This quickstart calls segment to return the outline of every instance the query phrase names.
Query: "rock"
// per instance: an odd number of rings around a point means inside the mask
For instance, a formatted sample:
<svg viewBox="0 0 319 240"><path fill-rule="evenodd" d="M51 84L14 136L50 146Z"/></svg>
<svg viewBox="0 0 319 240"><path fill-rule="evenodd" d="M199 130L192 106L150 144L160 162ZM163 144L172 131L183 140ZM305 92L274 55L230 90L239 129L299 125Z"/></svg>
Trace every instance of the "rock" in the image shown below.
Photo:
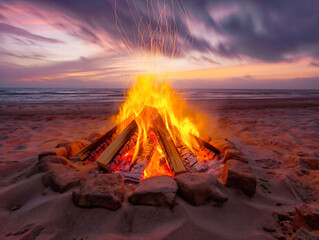
<svg viewBox="0 0 319 240"><path fill-rule="evenodd" d="M228 160L232 159L233 160L237 160L245 163L249 163L248 162L246 158L240 151L233 149L227 149L225 152L224 156L223 161L225 164Z"/></svg>
<svg viewBox="0 0 319 240"><path fill-rule="evenodd" d="M256 185L256 178L248 164L235 160L228 160L225 165L224 168L223 175L223 179L225 182L226 186L237 189L241 190L245 195L251 196L255 193Z"/></svg>
<svg viewBox="0 0 319 240"><path fill-rule="evenodd" d="M319 203L311 203L307 204L304 204L300 206L295 206L296 212L296 216L294 220L295 229L296 228L304 227L306 228L315 230L319 230Z"/></svg>
<svg viewBox="0 0 319 240"><path fill-rule="evenodd" d="M116 173L111 173L107 174L101 174L94 178L88 180L82 184L80 188L73 192L73 201L75 205L82 207L101 207L113 210L120 208L123 201L124 195L124 182L120 174Z"/></svg>
<svg viewBox="0 0 319 240"><path fill-rule="evenodd" d="M75 140L77 141L73 141L65 142L61 143L56 146L58 148L62 147L66 148L68 158L69 157L76 155L81 149L90 144L90 142L85 140Z"/></svg>
<svg viewBox="0 0 319 240"><path fill-rule="evenodd" d="M227 197L221 190L222 185L217 181L215 177L207 173L185 173L179 175L175 177L175 179L179 187L178 192L181 197L188 202L193 205L198 206L206 204L210 202L221 203L221 204L227 201L228 199Z"/></svg>
<svg viewBox="0 0 319 240"><path fill-rule="evenodd" d="M48 155L43 157L37 162L42 163L53 163L65 165L70 165L70 163L68 159L66 157L62 156L61 156Z"/></svg>
<svg viewBox="0 0 319 240"><path fill-rule="evenodd" d="M68 159L62 156L48 155L42 157L41 158L30 171L27 175L27 176L31 176L37 173L49 171L50 169L50 164L59 164L66 165L70 166L71 164Z"/></svg>
<svg viewBox="0 0 319 240"><path fill-rule="evenodd" d="M47 174L42 177L42 180L45 186L51 186L52 189L57 192L61 192L61 193L66 191L77 186L79 186L84 179L80 177L79 173L72 168L67 166L62 165L54 164L51 163L49 166L50 170Z"/></svg>
<svg viewBox="0 0 319 240"><path fill-rule="evenodd" d="M168 176L159 176L157 177L149 178L141 182L140 184L129 197L129 201L134 205L142 205L161 206L165 206L172 207L176 196L177 188L177 184L172 177Z"/></svg>
<svg viewBox="0 0 319 240"><path fill-rule="evenodd" d="M298 230L291 239L292 240L317 240L319 239L319 235L315 233L313 233L304 228L302 228Z"/></svg>
<svg viewBox="0 0 319 240"><path fill-rule="evenodd" d="M43 151L38 155L38 159L41 160L42 157L49 156L67 156L67 149L64 147L58 147L60 148L55 148Z"/></svg>

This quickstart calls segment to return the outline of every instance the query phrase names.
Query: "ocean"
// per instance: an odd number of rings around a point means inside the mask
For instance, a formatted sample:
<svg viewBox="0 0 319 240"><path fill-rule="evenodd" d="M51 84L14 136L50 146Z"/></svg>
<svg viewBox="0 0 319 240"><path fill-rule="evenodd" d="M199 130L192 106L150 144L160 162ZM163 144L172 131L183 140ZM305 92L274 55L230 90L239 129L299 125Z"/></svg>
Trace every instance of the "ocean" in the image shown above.
<svg viewBox="0 0 319 240"><path fill-rule="evenodd" d="M103 88L95 89L90 88L82 89L68 89L38 88L0 88L0 103L54 103L99 102L118 102L124 100L124 89L101 89ZM319 98L319 90L267 90L223 89L185 89L181 90L177 89L176 91L185 99L191 100L210 99L265 99L274 98L278 99L283 98Z"/></svg>

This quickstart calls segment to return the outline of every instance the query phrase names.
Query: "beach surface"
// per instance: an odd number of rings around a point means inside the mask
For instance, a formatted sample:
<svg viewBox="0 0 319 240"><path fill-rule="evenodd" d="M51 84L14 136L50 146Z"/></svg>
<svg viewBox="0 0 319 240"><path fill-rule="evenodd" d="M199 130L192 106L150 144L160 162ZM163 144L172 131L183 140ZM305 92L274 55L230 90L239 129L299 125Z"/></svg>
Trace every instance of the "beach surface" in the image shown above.
<svg viewBox="0 0 319 240"><path fill-rule="evenodd" d="M38 173L28 177L27 174L38 161L37 156L41 151L51 148L62 142L88 138L92 134L105 132L114 126L110 118L118 109L120 102L92 103L0 104L0 239L176 239L289 239L295 235L291 220L281 224L279 216L295 216L295 207L307 203L319 203L319 99L263 99L199 100L190 102L191 106L204 115L207 122L207 128L213 138L216 133L231 141L248 159L248 163L257 179L257 188L254 196L249 197L236 190L227 188L228 201L221 207L203 206L199 207L191 206L177 195L176 204L173 209L147 206L134 206L126 201L120 209L113 211L101 208L84 209L75 206L72 201L72 189L61 194L44 186L41 179L44 173Z"/></svg>

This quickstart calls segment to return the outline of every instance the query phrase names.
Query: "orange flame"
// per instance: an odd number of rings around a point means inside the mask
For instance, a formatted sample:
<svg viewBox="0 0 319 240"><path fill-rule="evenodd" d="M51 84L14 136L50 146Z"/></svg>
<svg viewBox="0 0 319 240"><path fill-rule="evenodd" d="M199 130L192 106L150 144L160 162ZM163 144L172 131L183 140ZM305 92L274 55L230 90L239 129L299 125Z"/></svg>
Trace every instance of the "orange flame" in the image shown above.
<svg viewBox="0 0 319 240"><path fill-rule="evenodd" d="M199 136L199 130L203 125L203 118L198 114L194 114L187 106L185 101L181 99L178 95L170 86L167 82L156 82L153 76L149 75L138 77L136 83L127 93L126 101L121 105L119 113L116 117L115 121L116 125L130 117L136 118L146 106L148 106L156 108L164 121L167 129L176 145L178 145L178 141L182 141L191 151L195 152L194 148L198 144L190 134L197 136ZM147 142L146 140L149 134L149 130L152 125L151 118L141 118L137 121L138 127L138 136L137 145L132 162L135 159L141 142Z"/></svg>
<svg viewBox="0 0 319 240"><path fill-rule="evenodd" d="M142 180L152 177L165 175L168 176L174 176L173 172L172 172L168 163L163 152L159 146L158 146L155 151L149 163L144 170Z"/></svg>

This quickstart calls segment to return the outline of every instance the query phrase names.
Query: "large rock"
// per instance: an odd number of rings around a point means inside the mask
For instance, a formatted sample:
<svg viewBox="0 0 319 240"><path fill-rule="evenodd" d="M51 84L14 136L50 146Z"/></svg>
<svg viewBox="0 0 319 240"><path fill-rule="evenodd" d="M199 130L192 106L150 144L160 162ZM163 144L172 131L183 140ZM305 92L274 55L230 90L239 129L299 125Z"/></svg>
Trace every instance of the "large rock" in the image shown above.
<svg viewBox="0 0 319 240"><path fill-rule="evenodd" d="M138 205L165 206L172 207L174 203L175 198L178 187L177 184L172 177L168 176L159 176L157 177L149 178L141 182L140 184L129 197L129 201L133 204Z"/></svg>
<svg viewBox="0 0 319 240"><path fill-rule="evenodd" d="M48 156L67 156L67 149L64 147L57 147L59 148L55 148L43 151L38 155L38 159L41 160L41 158Z"/></svg>
<svg viewBox="0 0 319 240"><path fill-rule="evenodd" d="M27 175L27 176L31 176L37 173L49 171L50 169L50 165L53 164L58 164L70 166L71 165L70 161L66 158L62 156L48 155L41 157L40 159L33 167Z"/></svg>
<svg viewBox="0 0 319 240"><path fill-rule="evenodd" d="M179 187L178 192L181 196L184 199L191 204L198 206L206 204L210 202L221 203L221 204L227 201L227 197L221 190L222 185L211 175L207 173L185 173L179 175L175 177L175 179Z"/></svg>
<svg viewBox="0 0 319 240"><path fill-rule="evenodd" d="M56 147L58 148L62 147L66 148L68 158L75 155L83 148L89 144L90 144L90 142L85 140L76 140L74 141L64 142L57 145Z"/></svg>
<svg viewBox="0 0 319 240"><path fill-rule="evenodd" d="M69 165L71 164L69 160L66 157L62 156L48 155L43 157L37 162L40 163L53 163L65 165Z"/></svg>
<svg viewBox="0 0 319 240"><path fill-rule="evenodd" d="M232 160L237 160L245 163L249 163L248 162L245 156L239 151L235 149L227 149L224 154L223 162L227 162L229 160L234 159Z"/></svg>
<svg viewBox="0 0 319 240"><path fill-rule="evenodd" d="M294 220L294 224L296 228L304 227L309 229L318 230L319 230L319 203L310 203L308 204L304 204L300 206L297 206L295 207L296 211L296 216Z"/></svg>
<svg viewBox="0 0 319 240"><path fill-rule="evenodd" d="M291 239L292 240L318 240L319 238L319 234L313 233L304 228L302 228L298 230Z"/></svg>
<svg viewBox="0 0 319 240"><path fill-rule="evenodd" d="M245 195L251 196L255 193L256 185L256 178L252 172L251 169L248 164L235 160L228 160L225 165L224 168L223 175L223 179L226 185L226 186L237 189L241 190Z"/></svg>
<svg viewBox="0 0 319 240"><path fill-rule="evenodd" d="M50 170L47 174L42 177L42 180L45 186L51 186L52 189L57 192L64 192L70 189L80 185L83 180L77 171L70 167L62 165L56 164L52 164L52 163L48 166L50 166Z"/></svg>
<svg viewBox="0 0 319 240"><path fill-rule="evenodd" d="M114 174L111 173L107 174L101 174L94 178L88 180L82 184L80 188L73 192L73 201L77 206L84 207L101 207L113 210L120 208L123 201L124 195L124 182L120 174Z"/></svg>

